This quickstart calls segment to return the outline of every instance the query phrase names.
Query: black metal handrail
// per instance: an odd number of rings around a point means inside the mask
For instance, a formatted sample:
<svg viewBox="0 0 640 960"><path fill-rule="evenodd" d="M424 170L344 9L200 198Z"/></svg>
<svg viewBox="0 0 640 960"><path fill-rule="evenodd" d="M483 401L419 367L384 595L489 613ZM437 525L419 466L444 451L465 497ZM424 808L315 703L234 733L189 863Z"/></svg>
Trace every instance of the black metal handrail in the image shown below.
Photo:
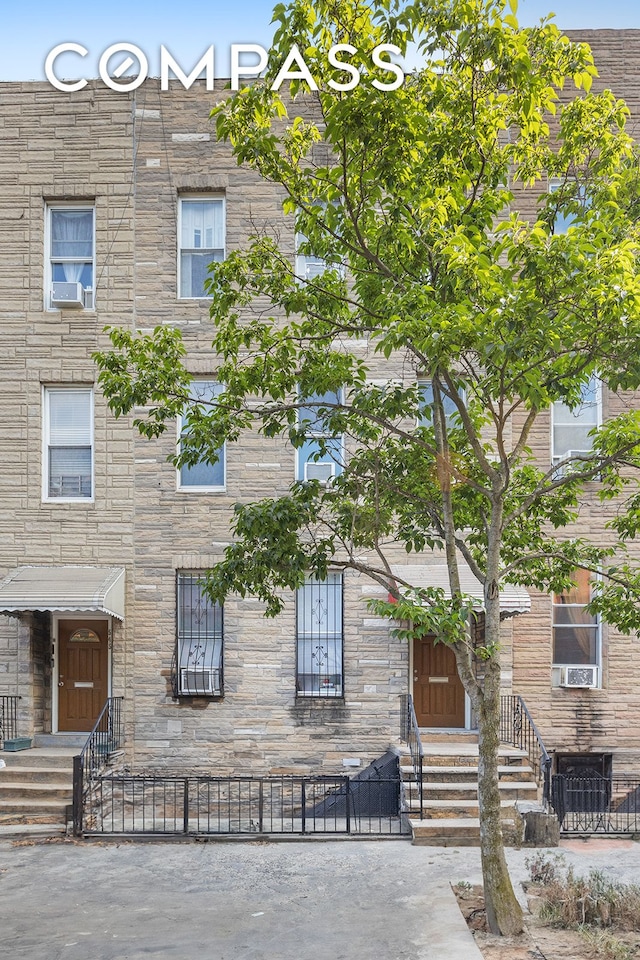
<svg viewBox="0 0 640 960"><path fill-rule="evenodd" d="M18 723L18 719L17 715L18 709L18 701L22 698L18 695L0 695L0 741L10 740L17 737Z"/></svg>
<svg viewBox="0 0 640 960"><path fill-rule="evenodd" d="M74 757L73 770L73 813L74 835L81 835L83 831L84 803L89 784L98 776L112 754L119 750L123 742L122 725L122 697L109 697L106 702L80 754Z"/></svg>
<svg viewBox="0 0 640 960"><path fill-rule="evenodd" d="M539 731L521 695L506 695L501 697L500 730L500 741L526 751L538 782L542 787L542 797L544 805L548 807L551 797L551 769L552 761L545 746Z"/></svg>
<svg viewBox="0 0 640 960"><path fill-rule="evenodd" d="M412 698L410 694L404 694L402 698L401 725L401 739L406 742L409 748L418 795L420 814L421 819L423 815L423 798L424 792L423 783L424 777L423 764L424 752Z"/></svg>

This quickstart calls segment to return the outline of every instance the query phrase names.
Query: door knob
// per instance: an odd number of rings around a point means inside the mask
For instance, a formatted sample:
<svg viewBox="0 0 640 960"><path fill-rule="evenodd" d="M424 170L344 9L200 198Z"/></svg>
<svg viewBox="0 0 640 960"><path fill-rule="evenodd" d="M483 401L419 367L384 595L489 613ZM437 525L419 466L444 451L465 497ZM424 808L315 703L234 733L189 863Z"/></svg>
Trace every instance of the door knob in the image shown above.
<svg viewBox="0 0 640 960"><path fill-rule="evenodd" d="M63 687L64 685L64 681L60 680L58 684L59 687Z"/></svg>

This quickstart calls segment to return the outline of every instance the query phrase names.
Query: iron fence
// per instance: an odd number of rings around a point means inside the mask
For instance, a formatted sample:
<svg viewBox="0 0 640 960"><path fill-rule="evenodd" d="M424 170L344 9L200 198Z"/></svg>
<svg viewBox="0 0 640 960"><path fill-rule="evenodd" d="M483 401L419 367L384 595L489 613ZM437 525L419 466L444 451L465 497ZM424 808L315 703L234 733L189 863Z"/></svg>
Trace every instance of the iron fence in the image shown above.
<svg viewBox="0 0 640 960"><path fill-rule="evenodd" d="M14 695L2 695L0 698L0 741L10 740L16 738L18 734L18 702L22 697Z"/></svg>
<svg viewBox="0 0 640 960"><path fill-rule="evenodd" d="M74 834L81 835L83 831L83 820L87 797L91 792L100 772L106 765L111 755L120 749L123 743L122 716L122 697L109 697L106 702L80 754L73 758L73 812Z"/></svg>
<svg viewBox="0 0 640 960"><path fill-rule="evenodd" d="M344 777L223 777L201 776L173 777L150 775L103 775L92 780L83 798L82 833L86 835L184 835L324 835L401 836L410 832L402 797L402 786L399 778L360 780Z"/></svg>
<svg viewBox="0 0 640 960"><path fill-rule="evenodd" d="M542 788L542 798L544 805L548 807L550 796L550 781L552 760L547 751L541 736L521 696L517 695L506 695L501 697L500 728L500 741L525 751L532 766L538 783Z"/></svg>
<svg viewBox="0 0 640 960"><path fill-rule="evenodd" d="M640 834L640 778L623 776L601 777L578 777L566 775L554 775L551 779L551 803L560 823L562 834Z"/></svg>

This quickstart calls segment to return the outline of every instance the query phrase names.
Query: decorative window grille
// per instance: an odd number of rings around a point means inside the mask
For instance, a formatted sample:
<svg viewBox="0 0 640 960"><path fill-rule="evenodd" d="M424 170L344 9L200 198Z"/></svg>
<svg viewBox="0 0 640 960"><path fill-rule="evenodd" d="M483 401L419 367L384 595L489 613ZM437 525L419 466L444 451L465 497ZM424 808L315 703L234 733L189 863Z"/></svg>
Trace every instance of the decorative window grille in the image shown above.
<svg viewBox="0 0 640 960"><path fill-rule="evenodd" d="M343 579L341 573L329 573L324 581L309 577L297 592L297 697L309 697L334 698L343 696Z"/></svg>
<svg viewBox="0 0 640 960"><path fill-rule="evenodd" d="M223 611L220 605L212 603L204 593L200 581L201 574L196 572L179 572L177 576L177 665L175 688L178 696L201 696L220 697L223 693Z"/></svg>

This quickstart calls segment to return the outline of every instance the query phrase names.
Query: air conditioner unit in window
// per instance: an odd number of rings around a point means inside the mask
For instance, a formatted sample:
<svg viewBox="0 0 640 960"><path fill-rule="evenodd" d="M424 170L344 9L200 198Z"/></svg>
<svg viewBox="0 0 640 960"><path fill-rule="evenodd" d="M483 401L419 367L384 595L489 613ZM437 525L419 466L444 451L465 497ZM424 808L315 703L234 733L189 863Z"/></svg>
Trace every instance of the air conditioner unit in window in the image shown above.
<svg viewBox="0 0 640 960"><path fill-rule="evenodd" d="M588 461L583 461L575 460L568 462L569 458L578 457L587 457L591 455L592 450L568 450L564 455L553 458L553 463L557 468L554 474L556 478L566 476L568 472L577 471L588 467Z"/></svg>
<svg viewBox="0 0 640 960"><path fill-rule="evenodd" d="M213 669L195 668L181 668L180 673L180 693L188 695L220 695L220 689L218 671Z"/></svg>
<svg viewBox="0 0 640 960"><path fill-rule="evenodd" d="M595 688L598 684L598 666L566 666L561 668L560 675L560 685L564 687L581 688Z"/></svg>
<svg viewBox="0 0 640 960"><path fill-rule="evenodd" d="M315 480L325 484L330 484L335 476L335 465L334 461L324 462L306 461L304 465L304 481Z"/></svg>
<svg viewBox="0 0 640 960"><path fill-rule="evenodd" d="M85 304L83 287L80 282L64 282L58 281L52 283L51 305L55 307L65 307L82 308Z"/></svg>

